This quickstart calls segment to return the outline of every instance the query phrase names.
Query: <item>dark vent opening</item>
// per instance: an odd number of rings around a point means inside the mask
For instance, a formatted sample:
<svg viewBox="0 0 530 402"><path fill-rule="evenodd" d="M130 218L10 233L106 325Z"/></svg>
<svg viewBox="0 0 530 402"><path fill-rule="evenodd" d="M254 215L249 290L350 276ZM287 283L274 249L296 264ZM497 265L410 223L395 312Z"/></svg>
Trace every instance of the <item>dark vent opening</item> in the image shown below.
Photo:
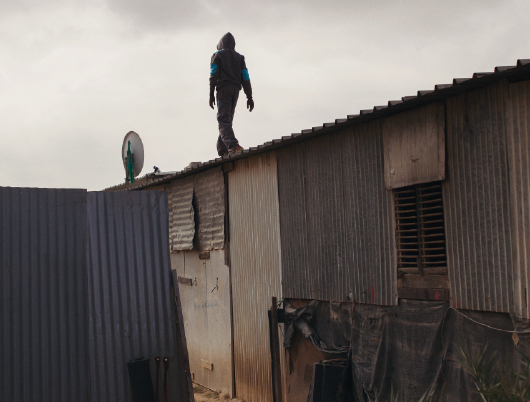
<svg viewBox="0 0 530 402"><path fill-rule="evenodd" d="M436 275L447 275L447 267L441 182L432 182L399 188L394 190L394 201L396 225L396 236L398 279L406 275L410 278L403 278L400 283L403 287L412 288L419 287L423 288L439 281L426 281L425 276ZM413 281L419 274L425 285L420 281ZM444 289L446 286L440 285Z"/></svg>

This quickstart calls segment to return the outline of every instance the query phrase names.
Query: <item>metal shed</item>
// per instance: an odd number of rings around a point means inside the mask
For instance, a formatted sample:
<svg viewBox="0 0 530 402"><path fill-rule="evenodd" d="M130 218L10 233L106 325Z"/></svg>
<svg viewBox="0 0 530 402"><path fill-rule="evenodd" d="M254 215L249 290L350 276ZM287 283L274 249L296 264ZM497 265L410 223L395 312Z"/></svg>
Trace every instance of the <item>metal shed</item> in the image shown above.
<svg viewBox="0 0 530 402"><path fill-rule="evenodd" d="M259 349L251 336L264 333L255 317L268 309L268 297L349 302L386 306L397 305L399 297L449 301L454 308L511 313L530 319L527 298L529 282L528 175L530 80L530 60L518 60L515 66L498 67L491 73L475 73L471 78L455 78L450 84L437 84L434 88L315 127L250 148L238 154L194 164L181 172L157 178L128 190L160 186L176 180L189 180L212 169L223 167L227 189L229 233L225 231L225 263L230 266L235 388L236 394L253 398L253 388L266 393L270 383L265 349ZM436 239L427 242L422 219L436 215ZM407 225L416 225L418 248L409 242L404 253L402 242ZM438 254L427 254L426 264L409 265L435 243L445 243L433 248ZM418 217L416 224L402 217L410 204ZM248 363L259 364L259 368L238 371ZM414 202L401 202L409 191ZM421 205L437 201L434 207ZM431 208L436 213L420 212Z"/></svg>

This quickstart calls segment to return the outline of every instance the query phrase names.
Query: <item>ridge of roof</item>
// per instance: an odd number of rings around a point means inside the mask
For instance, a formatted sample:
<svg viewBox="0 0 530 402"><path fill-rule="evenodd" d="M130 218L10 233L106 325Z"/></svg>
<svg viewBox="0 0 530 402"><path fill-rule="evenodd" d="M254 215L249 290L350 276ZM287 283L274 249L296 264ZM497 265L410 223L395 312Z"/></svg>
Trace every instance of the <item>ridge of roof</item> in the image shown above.
<svg viewBox="0 0 530 402"><path fill-rule="evenodd" d="M348 115L344 118L337 119L333 122L326 123L287 136L283 136L279 139L274 139L263 144L248 148L237 153L221 157L204 162L195 162L182 170L149 181L153 174L148 174L137 179L142 182L135 186L127 186L123 183L104 189L104 191L130 191L163 184L172 180L185 177L229 162L256 154L276 149L293 143L307 140L323 134L335 131L341 128L388 116L448 97L455 94L479 88L504 79L515 80L530 79L530 59L518 59L515 66L496 66L493 72L477 72L468 78L454 78L451 84L436 84L433 90L421 90L412 96L405 96L400 100L389 100L387 105L375 106L371 109L360 110L358 114Z"/></svg>

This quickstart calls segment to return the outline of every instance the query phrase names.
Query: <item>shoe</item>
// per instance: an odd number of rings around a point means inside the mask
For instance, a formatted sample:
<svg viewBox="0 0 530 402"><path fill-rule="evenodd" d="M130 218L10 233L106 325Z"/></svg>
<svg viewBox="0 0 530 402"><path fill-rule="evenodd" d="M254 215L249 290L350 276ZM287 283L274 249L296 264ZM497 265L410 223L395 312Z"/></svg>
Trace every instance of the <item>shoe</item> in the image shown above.
<svg viewBox="0 0 530 402"><path fill-rule="evenodd" d="M242 148L239 144L235 146L234 147L229 149L229 154L235 154L244 150L243 146Z"/></svg>
<svg viewBox="0 0 530 402"><path fill-rule="evenodd" d="M223 158L221 157L226 156L228 155L228 152L222 152L224 153L220 153L219 156L219 157Z"/></svg>

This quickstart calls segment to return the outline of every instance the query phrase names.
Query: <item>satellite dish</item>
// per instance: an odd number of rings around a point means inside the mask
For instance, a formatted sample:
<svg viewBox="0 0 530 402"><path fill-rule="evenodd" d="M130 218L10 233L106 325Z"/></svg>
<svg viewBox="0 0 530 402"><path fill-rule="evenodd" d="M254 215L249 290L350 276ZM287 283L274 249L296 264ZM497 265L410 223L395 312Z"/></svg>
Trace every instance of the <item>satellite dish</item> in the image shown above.
<svg viewBox="0 0 530 402"><path fill-rule="evenodd" d="M135 131L130 131L125 136L122 147L122 158L126 174L126 181L129 182L134 183L134 178L138 176L143 168L144 160L144 153L143 144L139 135Z"/></svg>

